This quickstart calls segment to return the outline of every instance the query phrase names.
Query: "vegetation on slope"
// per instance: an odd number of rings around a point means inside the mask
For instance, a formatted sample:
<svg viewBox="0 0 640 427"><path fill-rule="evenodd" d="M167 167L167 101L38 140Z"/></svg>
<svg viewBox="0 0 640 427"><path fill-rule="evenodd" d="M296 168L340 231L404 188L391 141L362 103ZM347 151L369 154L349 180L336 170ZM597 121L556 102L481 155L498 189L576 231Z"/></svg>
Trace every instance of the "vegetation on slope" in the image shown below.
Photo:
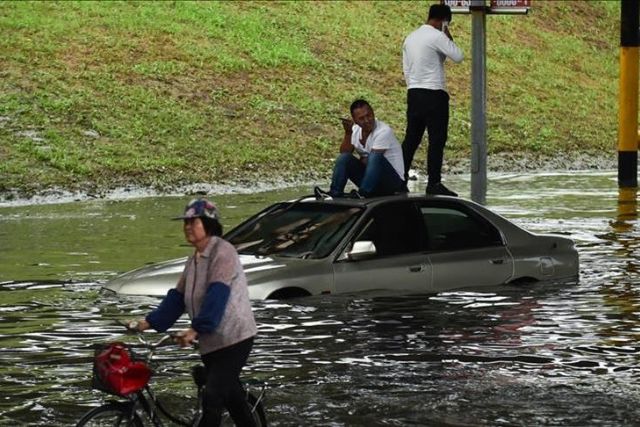
<svg viewBox="0 0 640 427"><path fill-rule="evenodd" d="M0 189L34 192L47 188L101 189L130 184L162 187L193 182L232 182L329 174L342 132L338 117L347 114L350 102L358 96L370 99L379 118L391 124L400 140L404 137L405 89L401 68L401 45L405 36L423 22L429 2L0 2ZM487 16L488 120L489 153L542 156L582 152L614 156L616 143L619 30L619 2L535 1L529 16ZM470 123L471 17L455 14L451 30L466 56L464 63L446 65L452 107L447 162L470 157ZM421 165L426 151L420 150L415 164Z"/></svg>

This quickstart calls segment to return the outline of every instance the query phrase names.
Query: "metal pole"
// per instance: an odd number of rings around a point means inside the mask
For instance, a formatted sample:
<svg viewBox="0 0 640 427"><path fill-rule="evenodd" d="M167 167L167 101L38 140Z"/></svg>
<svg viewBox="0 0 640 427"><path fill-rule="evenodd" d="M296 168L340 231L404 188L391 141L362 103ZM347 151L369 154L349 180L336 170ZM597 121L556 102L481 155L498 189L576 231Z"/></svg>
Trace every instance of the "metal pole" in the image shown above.
<svg viewBox="0 0 640 427"><path fill-rule="evenodd" d="M639 56L638 47L640 43L639 25L640 21L640 9L638 0L622 0L621 7L621 31L619 98L618 158L618 184L620 188L637 187L638 135L638 98Z"/></svg>
<svg viewBox="0 0 640 427"><path fill-rule="evenodd" d="M472 145L471 168L471 200L485 205L487 188L487 151L486 128L486 9L484 0L472 0L470 8L472 19L472 81L471 96L472 100L471 111L471 141Z"/></svg>

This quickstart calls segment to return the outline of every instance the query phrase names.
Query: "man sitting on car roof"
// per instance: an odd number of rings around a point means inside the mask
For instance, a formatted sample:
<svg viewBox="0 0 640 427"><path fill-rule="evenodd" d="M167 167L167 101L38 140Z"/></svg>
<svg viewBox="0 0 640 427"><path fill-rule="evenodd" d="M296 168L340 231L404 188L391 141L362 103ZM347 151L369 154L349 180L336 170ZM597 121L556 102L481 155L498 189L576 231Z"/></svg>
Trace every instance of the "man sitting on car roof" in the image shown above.
<svg viewBox="0 0 640 427"><path fill-rule="evenodd" d="M351 119L341 119L345 132L340 149L340 154L335 162L330 190L326 192L318 187L314 187L314 193L317 199L328 197L370 197L388 195L402 191L405 187L404 180L404 167L402 149L391 128L385 123L375 119L374 111L366 100L358 99L352 103L350 108ZM349 179L359 188L352 191L349 195L345 195L344 190ZM358 156L354 156L354 149Z"/></svg>

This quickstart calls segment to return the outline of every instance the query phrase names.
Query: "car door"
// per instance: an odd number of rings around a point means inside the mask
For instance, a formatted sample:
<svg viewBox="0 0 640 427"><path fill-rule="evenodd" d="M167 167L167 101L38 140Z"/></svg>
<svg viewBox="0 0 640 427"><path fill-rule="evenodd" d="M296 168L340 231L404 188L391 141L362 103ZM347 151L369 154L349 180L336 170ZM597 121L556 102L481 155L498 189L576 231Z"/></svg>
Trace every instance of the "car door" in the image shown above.
<svg viewBox="0 0 640 427"><path fill-rule="evenodd" d="M375 245L376 253L365 259L348 259L345 254L334 261L334 276L336 293L355 292L375 290L395 290L425 292L430 289L431 270L426 253L426 241L423 222L416 205L412 201L405 200L386 203L374 207L364 218L345 252L348 252L356 241L370 241Z"/></svg>
<svg viewBox="0 0 640 427"><path fill-rule="evenodd" d="M420 202L420 211L426 229L428 253L433 275L430 289L433 293L457 288L491 286L499 285L508 281L513 276L513 260L503 241L502 235L496 227L478 213L463 205L452 202L432 201Z"/></svg>

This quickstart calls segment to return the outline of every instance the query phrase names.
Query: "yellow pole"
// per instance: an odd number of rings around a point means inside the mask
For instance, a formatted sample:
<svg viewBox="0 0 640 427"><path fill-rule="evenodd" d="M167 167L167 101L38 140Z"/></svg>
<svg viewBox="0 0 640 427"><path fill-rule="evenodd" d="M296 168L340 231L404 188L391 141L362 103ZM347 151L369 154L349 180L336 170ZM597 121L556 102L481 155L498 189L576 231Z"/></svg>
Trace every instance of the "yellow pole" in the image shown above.
<svg viewBox="0 0 640 427"><path fill-rule="evenodd" d="M638 29L640 21L640 5L638 0L621 0L621 40L620 63L619 100L618 156L618 183L620 188L637 187L638 134L638 100L639 52L640 39Z"/></svg>
<svg viewBox="0 0 640 427"><path fill-rule="evenodd" d="M620 55L619 118L618 147L620 151L637 151L638 147L638 101L639 51L639 47L621 47Z"/></svg>

